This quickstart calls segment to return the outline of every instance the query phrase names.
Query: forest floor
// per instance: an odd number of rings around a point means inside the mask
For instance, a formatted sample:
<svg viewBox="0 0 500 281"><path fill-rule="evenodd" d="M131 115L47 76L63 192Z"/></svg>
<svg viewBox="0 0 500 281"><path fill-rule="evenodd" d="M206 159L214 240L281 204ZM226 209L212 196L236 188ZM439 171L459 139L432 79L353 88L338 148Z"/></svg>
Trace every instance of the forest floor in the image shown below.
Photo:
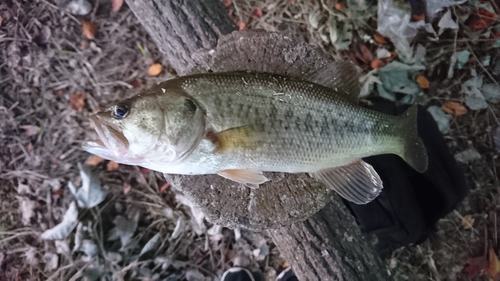
<svg viewBox="0 0 500 281"><path fill-rule="evenodd" d="M76 15L48 0L30 1L8 0L0 2L0 280L98 280L98 276L107 280L218 280L225 270L237 264L262 272L269 281L288 265L266 233L227 229L197 220L198 212L183 195L171 188L161 175L143 168L121 165L91 156L80 148L81 141L95 137L88 118L102 106L135 94L155 83L174 77L155 45L128 7L120 1L95 0L86 8L83 0L73 7L90 12L84 16ZM420 32L410 40L412 47L408 57L395 56L395 45L404 41L396 36L389 39L377 33L377 5L356 1L326 1L264 0L224 0L223 4L240 29L260 29L293 33L320 47L335 58L355 60L365 75L364 95L380 95L398 102L416 101L429 108L438 123L452 153L465 173L471 192L457 208L437 223L435 232L421 244L398 249L385 262L396 280L497 280L500 272L498 229L500 224L498 183L500 140L499 120L500 82L500 11L495 1L472 1L444 8L436 13L427 32ZM394 94L387 83L383 94L377 85L380 71L393 60L414 70L404 96ZM72 184L85 187L88 194L72 193ZM409 13L409 8L398 2L396 6ZM85 209L79 204L99 204ZM53 230L63 220L65 224Z"/></svg>

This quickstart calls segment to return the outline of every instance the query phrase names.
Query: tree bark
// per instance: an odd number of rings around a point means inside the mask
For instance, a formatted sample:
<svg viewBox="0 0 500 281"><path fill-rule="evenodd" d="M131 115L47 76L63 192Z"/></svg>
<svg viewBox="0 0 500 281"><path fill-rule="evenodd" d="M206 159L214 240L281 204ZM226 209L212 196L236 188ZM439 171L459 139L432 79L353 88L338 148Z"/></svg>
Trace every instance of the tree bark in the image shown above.
<svg viewBox="0 0 500 281"><path fill-rule="evenodd" d="M300 280L390 280L386 267L361 233L351 214L336 195L331 202L332 192L306 175L286 175L278 173L266 174L271 180L254 191L217 176L190 176L166 175L167 180L174 186L183 191L185 195L199 207L211 222L231 228L242 227L257 231L268 229L274 241L284 256L292 265L293 270ZM174 69L180 74L204 71L247 70L276 72L293 76L299 76L317 71L328 62L326 58L319 56L308 47L285 36L264 33L260 36L245 39L245 33L230 35L218 41L221 36L236 29L218 0L180 1L156 0L125 0L155 41ZM198 52L212 48L211 56L199 57ZM270 45L259 49L259 44Z"/></svg>

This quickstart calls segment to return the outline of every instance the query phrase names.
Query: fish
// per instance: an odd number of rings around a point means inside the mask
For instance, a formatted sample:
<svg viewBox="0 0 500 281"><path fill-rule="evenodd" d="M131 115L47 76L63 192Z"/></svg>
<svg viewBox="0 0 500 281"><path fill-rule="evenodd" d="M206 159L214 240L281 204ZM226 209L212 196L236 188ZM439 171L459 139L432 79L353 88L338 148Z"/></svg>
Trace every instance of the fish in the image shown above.
<svg viewBox="0 0 500 281"><path fill-rule="evenodd" d="M329 88L329 83L323 74L323 81L311 79L307 80L270 73L248 72L242 71L195 74L170 79L145 90L137 95L114 104L91 116L91 121L100 139L82 142L82 146L85 151L122 164L136 165L167 174L197 175L216 174L254 189L268 181L263 172L308 173L344 198L357 204L365 204L376 198L383 188L382 180L371 165L362 160L363 157L384 154L394 154L399 156L416 171L423 172L427 169L427 153L422 141L417 134L417 106L413 105L405 112L398 116L388 115L359 106L353 89L360 89L357 76L349 78L349 66L340 64L346 74L344 78L352 81Z"/></svg>

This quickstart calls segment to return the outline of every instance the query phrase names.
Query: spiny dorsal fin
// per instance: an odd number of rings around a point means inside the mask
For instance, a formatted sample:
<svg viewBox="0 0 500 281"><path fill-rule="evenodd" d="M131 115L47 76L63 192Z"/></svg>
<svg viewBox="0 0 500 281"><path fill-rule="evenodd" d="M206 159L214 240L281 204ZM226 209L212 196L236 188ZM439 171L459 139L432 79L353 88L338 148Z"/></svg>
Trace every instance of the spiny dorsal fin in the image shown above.
<svg viewBox="0 0 500 281"><path fill-rule="evenodd" d="M358 98L361 88L360 82L359 81L360 73L356 65L349 61L341 61L339 62L332 62L305 77L304 80L308 81L333 89L338 94L351 101L351 102L358 103Z"/></svg>
<svg viewBox="0 0 500 281"><path fill-rule="evenodd" d="M345 166L325 169L312 174L312 176L323 183L329 188L337 192L341 196L347 200L360 205L368 203L377 197L383 187L382 181L377 173L371 165L361 160L357 161Z"/></svg>
<svg viewBox="0 0 500 281"><path fill-rule="evenodd" d="M303 40L295 36L274 32L265 32L261 30L242 30L221 36L216 47L209 50L203 50L193 54L193 58L196 62L197 66L189 70L184 74L204 73L208 71L215 72L227 72L242 71L277 74L316 83L335 90L341 95L352 101L357 100L360 91L359 72L353 62L336 62L321 50L307 43Z"/></svg>
<svg viewBox="0 0 500 281"><path fill-rule="evenodd" d="M218 175L236 182L244 184L248 187L253 188L257 188L259 185L269 180L264 176L262 172L254 169L229 169L227 170L223 170L218 173Z"/></svg>

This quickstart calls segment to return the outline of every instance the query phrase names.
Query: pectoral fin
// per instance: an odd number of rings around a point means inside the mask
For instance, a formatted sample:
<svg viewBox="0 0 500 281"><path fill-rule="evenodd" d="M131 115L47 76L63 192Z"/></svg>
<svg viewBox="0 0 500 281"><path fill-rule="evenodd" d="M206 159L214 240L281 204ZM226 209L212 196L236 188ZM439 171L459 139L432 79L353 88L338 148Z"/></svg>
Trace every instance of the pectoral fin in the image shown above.
<svg viewBox="0 0 500 281"><path fill-rule="evenodd" d="M245 185L251 188L257 188L259 184L265 183L268 179L264 176L262 172L257 170L251 169L229 169L218 172L220 173L217 174L223 177Z"/></svg>
<svg viewBox="0 0 500 281"><path fill-rule="evenodd" d="M383 187L382 181L377 173L371 165L361 160L357 161L345 166L321 170L313 174L313 177L320 181L329 188L337 192L341 196L347 200L357 204L365 204L376 198L381 191Z"/></svg>

